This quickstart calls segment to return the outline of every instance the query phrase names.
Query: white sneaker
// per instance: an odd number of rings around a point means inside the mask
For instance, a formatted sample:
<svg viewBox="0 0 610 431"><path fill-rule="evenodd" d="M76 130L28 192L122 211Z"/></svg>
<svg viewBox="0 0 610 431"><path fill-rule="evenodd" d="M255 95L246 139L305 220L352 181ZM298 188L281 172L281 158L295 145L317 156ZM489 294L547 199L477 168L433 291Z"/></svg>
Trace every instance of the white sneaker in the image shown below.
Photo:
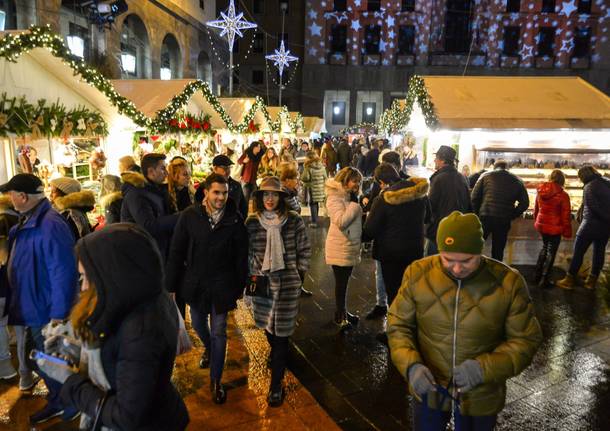
<svg viewBox="0 0 610 431"><path fill-rule="evenodd" d="M17 376L17 373L10 359L7 359L0 361L0 379L3 380L9 380Z"/></svg>

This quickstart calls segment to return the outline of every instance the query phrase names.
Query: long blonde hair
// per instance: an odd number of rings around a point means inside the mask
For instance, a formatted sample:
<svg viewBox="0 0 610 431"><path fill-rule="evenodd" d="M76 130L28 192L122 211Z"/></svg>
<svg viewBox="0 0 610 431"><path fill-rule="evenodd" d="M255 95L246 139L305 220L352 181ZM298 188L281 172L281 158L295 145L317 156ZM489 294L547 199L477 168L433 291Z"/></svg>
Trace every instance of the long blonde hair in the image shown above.
<svg viewBox="0 0 610 431"><path fill-rule="evenodd" d="M176 178L181 169L190 169L187 161L181 158L175 158L168 164L168 177L167 177L169 197L170 197L170 203L173 208L178 209L177 205L176 186ZM195 190L191 181L188 186L188 191L191 203L194 202Z"/></svg>
<svg viewBox="0 0 610 431"><path fill-rule="evenodd" d="M72 309L70 315L70 319L76 337L90 344L95 340L95 336L86 323L87 319L92 315L97 305L97 292L95 286L89 282L89 289L80 293L79 299Z"/></svg>

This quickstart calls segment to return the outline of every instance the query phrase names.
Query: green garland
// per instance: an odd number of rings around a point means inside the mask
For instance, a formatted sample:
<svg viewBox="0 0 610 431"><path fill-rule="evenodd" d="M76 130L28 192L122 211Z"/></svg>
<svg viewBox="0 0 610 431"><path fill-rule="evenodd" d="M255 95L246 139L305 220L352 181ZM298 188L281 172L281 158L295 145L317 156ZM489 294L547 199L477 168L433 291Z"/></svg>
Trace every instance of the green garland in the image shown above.
<svg viewBox="0 0 610 431"><path fill-rule="evenodd" d="M272 133L280 133L282 130L282 119L284 119L286 123L289 127L290 131L295 134L300 130L304 129L304 120L302 114L298 112L296 113L295 120L291 118L289 110L286 106L282 106L275 120L272 120L270 115L266 107L263 102L261 109Z"/></svg>
<svg viewBox="0 0 610 431"><path fill-rule="evenodd" d="M149 129L151 135L160 134L185 134L195 136L214 136L217 132L211 128L210 115L202 115L196 116L185 111L178 111L174 117L165 122L159 121L159 117L153 120Z"/></svg>
<svg viewBox="0 0 610 431"><path fill-rule="evenodd" d="M61 137L66 138L76 136L81 137L106 136L108 132L108 127L101 114L80 106L70 110L58 101L49 105L45 99L40 99L34 104L29 103L24 96L20 97L9 97L4 92L0 98L0 136L6 137L10 134L21 136L31 136L33 140L48 137Z"/></svg>
<svg viewBox="0 0 610 431"><path fill-rule="evenodd" d="M82 80L93 86L103 93L117 109L119 113L123 114L132 119L138 125L145 128L148 124L148 119L135 106L131 101L118 94L110 82L95 69L87 65L85 61L73 55L69 49L64 43L62 37L54 33L48 25L43 27L37 26L32 26L27 33L7 34L0 41L0 57L15 63L21 55L37 48L46 48L56 57L61 58L63 62L74 70L75 75L80 75Z"/></svg>
<svg viewBox="0 0 610 431"><path fill-rule="evenodd" d="M430 129L435 130L439 127L439 121L435 109L425 85L424 79L418 75L414 75L410 80L404 108L400 107L400 102L396 99L389 110L387 110L381 115L379 123L382 130L389 134L395 133L405 128L408 124L410 120L415 102L418 102L424 116L425 122Z"/></svg>

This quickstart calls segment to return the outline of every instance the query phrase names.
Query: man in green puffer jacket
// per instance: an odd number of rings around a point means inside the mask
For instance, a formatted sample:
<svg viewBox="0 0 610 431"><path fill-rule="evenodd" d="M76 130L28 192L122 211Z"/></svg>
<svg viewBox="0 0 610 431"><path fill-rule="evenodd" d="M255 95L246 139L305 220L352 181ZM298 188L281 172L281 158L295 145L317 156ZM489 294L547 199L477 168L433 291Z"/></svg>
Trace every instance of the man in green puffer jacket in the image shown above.
<svg viewBox="0 0 610 431"><path fill-rule="evenodd" d="M530 363L542 339L542 334L524 278L515 270L502 263L481 255L484 244L482 226L476 215L455 211L441 221L436 238L440 254L415 261L406 269L400 290L389 311L387 330L392 359L395 365L408 382L410 391L416 397L415 414L415 430L444 430L449 419L452 404L450 396L443 401L437 385L448 388L451 395L459 401L459 411L462 418L460 430L493 430L497 415L505 404L506 380L522 372ZM422 399L427 399L429 410L426 415Z"/></svg>

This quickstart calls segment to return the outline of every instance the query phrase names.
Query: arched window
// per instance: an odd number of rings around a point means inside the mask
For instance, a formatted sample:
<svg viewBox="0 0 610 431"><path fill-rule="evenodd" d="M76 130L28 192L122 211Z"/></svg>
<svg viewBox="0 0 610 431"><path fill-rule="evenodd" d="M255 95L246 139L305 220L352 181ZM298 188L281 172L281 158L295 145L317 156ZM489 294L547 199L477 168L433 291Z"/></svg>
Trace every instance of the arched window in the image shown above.
<svg viewBox="0 0 610 431"><path fill-rule="evenodd" d="M125 18L121 31L120 40L121 54L120 52L122 75L123 78L150 78L152 69L151 62L151 53L148 35L145 25L137 15L133 14Z"/></svg>
<svg viewBox="0 0 610 431"><path fill-rule="evenodd" d="M209 56L205 51L201 51L198 56L197 77L199 79L207 82L211 87L213 78L212 71L212 67L211 62Z"/></svg>
<svg viewBox="0 0 610 431"><path fill-rule="evenodd" d="M17 29L17 22L16 5L14 0L0 0L0 31L8 30Z"/></svg>
<svg viewBox="0 0 610 431"><path fill-rule="evenodd" d="M175 37L171 34L167 34L163 40L161 51L160 74L161 79L174 79L182 77L182 64L180 47Z"/></svg>

